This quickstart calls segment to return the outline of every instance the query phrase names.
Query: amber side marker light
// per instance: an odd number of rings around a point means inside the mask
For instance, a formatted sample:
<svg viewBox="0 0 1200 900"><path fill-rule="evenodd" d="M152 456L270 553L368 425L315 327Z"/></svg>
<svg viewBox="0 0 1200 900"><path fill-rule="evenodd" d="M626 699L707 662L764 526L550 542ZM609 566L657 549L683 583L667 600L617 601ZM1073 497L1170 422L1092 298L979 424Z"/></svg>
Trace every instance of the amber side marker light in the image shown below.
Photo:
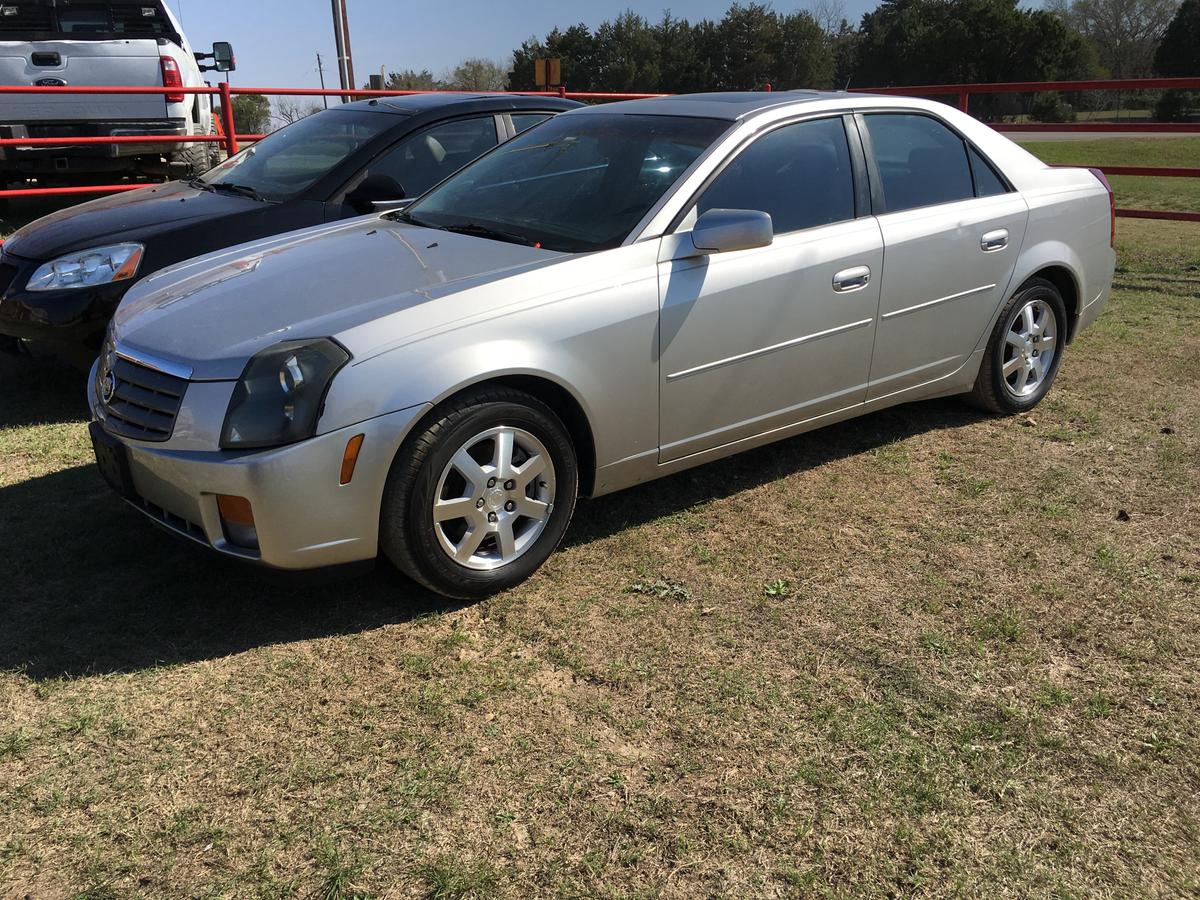
<svg viewBox="0 0 1200 900"><path fill-rule="evenodd" d="M258 549L258 538L251 504L246 498L232 495L217 495L218 509L227 539L237 546L250 549Z"/></svg>
<svg viewBox="0 0 1200 900"><path fill-rule="evenodd" d="M358 458L365 438L365 434L359 434L349 439L344 452L340 474L340 485L347 485L352 479Z"/></svg>

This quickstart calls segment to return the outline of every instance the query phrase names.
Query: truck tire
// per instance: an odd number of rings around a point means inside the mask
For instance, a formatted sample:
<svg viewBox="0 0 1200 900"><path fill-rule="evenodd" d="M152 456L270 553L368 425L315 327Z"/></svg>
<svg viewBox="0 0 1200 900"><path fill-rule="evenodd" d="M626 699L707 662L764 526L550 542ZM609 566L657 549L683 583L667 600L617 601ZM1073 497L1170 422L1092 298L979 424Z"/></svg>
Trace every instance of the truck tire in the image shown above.
<svg viewBox="0 0 1200 900"><path fill-rule="evenodd" d="M202 174L218 164L219 145L212 142L195 142L186 144L181 150L177 151L171 155L171 162L186 164L191 175L197 175ZM215 125L210 125L209 136L216 136Z"/></svg>

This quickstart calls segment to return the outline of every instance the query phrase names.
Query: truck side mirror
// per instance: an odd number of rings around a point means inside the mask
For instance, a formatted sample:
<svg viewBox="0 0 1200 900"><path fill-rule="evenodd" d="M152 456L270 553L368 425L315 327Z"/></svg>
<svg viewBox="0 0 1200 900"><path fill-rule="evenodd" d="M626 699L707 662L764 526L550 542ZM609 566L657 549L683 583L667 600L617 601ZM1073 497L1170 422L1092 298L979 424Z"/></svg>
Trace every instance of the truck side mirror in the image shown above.
<svg viewBox="0 0 1200 900"><path fill-rule="evenodd" d="M214 42L212 52L207 54L201 53L194 54L198 61L212 59L215 63L210 66L200 65L201 71L212 71L227 72L236 70L236 60L232 46L229 42Z"/></svg>

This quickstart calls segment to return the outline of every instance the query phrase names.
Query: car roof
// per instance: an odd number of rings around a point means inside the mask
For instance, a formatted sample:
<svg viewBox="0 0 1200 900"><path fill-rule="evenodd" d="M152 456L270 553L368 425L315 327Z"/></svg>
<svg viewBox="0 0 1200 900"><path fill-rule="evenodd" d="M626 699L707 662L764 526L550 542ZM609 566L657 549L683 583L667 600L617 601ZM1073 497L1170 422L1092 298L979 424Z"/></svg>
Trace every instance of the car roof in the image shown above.
<svg viewBox="0 0 1200 900"><path fill-rule="evenodd" d="M581 107L580 102L554 97L496 93L439 91L433 92L374 98L331 107L331 109L372 111L400 116L410 116L440 111L450 113L515 111L524 109L565 111Z"/></svg>
<svg viewBox="0 0 1200 900"><path fill-rule="evenodd" d="M830 100L857 101L870 96L875 102L883 98L877 96L839 91L791 90L783 91L716 92L674 95L612 103L589 107L576 113L581 114L600 112L633 115L660 115L709 118L736 121L767 110L787 105Z"/></svg>

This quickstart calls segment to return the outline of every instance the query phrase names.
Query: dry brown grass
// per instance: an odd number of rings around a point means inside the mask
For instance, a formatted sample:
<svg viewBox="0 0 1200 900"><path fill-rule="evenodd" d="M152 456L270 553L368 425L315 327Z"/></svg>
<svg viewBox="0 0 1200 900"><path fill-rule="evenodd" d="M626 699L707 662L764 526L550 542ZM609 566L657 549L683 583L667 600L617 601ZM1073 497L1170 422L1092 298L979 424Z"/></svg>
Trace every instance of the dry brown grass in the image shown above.
<svg viewBox="0 0 1200 900"><path fill-rule="evenodd" d="M347 584L276 586L210 561L156 533L108 494L89 462L76 377L47 367L6 366L0 384L0 544L4 549L0 673L0 896L795 896L800 895L1181 896L1200 892L1200 433L1200 274L1122 275L1111 308L1070 350L1054 394L1028 419L985 418L950 400L898 408L580 507L566 547L526 587L472 607L445 606L386 571Z"/></svg>

